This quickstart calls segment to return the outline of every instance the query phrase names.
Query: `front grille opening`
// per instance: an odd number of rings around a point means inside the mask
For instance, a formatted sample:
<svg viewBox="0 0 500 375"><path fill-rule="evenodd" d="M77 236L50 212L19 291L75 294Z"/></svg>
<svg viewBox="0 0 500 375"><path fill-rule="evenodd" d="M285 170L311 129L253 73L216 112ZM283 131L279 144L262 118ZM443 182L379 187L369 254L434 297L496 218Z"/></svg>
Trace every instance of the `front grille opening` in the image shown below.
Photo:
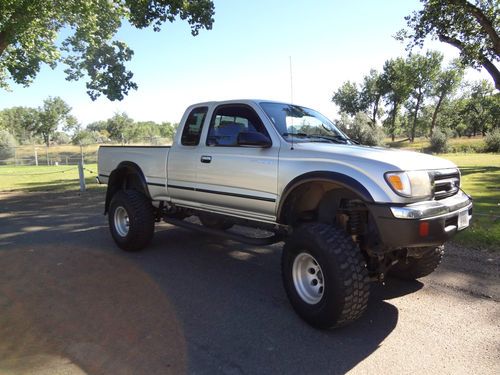
<svg viewBox="0 0 500 375"><path fill-rule="evenodd" d="M438 200L446 198L456 194L459 190L460 182L460 176L458 171L451 172L443 172L437 171L430 174L434 185L434 199Z"/></svg>

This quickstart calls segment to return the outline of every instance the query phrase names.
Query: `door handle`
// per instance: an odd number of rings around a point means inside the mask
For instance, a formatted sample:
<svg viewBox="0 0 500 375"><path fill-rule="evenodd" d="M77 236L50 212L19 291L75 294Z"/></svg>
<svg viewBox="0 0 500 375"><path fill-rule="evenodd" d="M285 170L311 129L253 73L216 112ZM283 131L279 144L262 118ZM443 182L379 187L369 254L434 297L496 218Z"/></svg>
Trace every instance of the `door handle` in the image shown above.
<svg viewBox="0 0 500 375"><path fill-rule="evenodd" d="M201 160L199 160L203 163L211 163L212 157L210 156L203 155L205 156L201 156Z"/></svg>

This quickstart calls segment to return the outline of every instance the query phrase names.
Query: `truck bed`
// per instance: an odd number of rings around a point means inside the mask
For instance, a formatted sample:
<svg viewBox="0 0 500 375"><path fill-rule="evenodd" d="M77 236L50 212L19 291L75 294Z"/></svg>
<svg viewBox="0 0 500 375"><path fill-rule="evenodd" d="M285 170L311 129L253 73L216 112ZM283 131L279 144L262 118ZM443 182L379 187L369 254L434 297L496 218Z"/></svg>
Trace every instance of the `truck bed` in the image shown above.
<svg viewBox="0 0 500 375"><path fill-rule="evenodd" d="M152 198L166 196L167 174L166 167L170 146L113 146L100 146L98 152L98 168L99 178L102 183L107 183L109 176L113 170L115 170L120 163L133 163L140 167L145 177Z"/></svg>

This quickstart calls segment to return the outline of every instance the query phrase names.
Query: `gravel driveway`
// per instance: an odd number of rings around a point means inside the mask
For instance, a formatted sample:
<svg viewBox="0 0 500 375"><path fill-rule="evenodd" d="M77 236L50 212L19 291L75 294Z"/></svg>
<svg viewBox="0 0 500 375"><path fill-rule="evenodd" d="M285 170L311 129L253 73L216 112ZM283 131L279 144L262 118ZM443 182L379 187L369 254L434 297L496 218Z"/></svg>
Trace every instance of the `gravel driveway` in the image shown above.
<svg viewBox="0 0 500 375"><path fill-rule="evenodd" d="M445 261L436 273L418 282L387 281L385 285L373 284L368 311L361 320L348 327L332 331L315 330L301 321L288 304L280 277L280 246L253 247L164 225L158 227L152 246L138 254L127 254L116 248L108 232L106 219L103 215L103 191L93 191L80 195L76 192L0 194L0 374L215 374L333 374L349 372L354 374L459 373L500 374L500 251L494 254L448 246Z"/></svg>

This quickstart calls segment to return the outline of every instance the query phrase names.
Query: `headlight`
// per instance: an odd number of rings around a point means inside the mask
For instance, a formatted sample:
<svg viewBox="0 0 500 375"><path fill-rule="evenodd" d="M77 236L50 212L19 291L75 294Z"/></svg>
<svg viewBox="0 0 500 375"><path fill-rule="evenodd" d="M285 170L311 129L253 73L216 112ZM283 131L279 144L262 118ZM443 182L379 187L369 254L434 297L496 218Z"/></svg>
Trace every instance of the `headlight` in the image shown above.
<svg viewBox="0 0 500 375"><path fill-rule="evenodd" d="M386 181L397 194L405 197L418 198L427 197L431 196L432 188L430 178L428 172L424 171L409 171L407 172L389 172L385 174Z"/></svg>

